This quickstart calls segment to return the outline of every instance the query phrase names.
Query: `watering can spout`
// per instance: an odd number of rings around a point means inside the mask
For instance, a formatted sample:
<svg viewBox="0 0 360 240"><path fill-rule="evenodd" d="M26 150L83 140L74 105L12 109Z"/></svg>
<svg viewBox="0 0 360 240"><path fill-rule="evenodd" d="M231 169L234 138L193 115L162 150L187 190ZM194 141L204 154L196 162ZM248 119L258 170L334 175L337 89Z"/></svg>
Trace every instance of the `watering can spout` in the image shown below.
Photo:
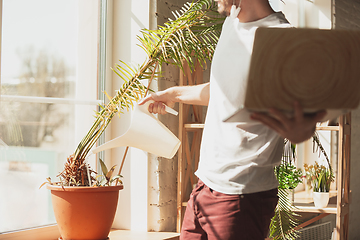
<svg viewBox="0 0 360 240"><path fill-rule="evenodd" d="M148 102L143 105L135 104L132 114L130 126L124 134L101 145L93 149L92 152L95 153L112 148L124 146L134 147L165 158L172 158L176 153L180 146L181 142L171 131L152 114L148 112L148 106L151 102ZM176 111L172 109L172 111Z"/></svg>

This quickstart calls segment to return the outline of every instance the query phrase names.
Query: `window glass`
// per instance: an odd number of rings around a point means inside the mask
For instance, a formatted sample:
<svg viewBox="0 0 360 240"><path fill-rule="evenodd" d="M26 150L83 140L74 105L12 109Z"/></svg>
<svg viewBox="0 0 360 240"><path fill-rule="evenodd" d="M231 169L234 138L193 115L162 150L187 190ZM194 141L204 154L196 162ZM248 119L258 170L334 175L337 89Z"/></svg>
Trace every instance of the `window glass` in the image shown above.
<svg viewBox="0 0 360 240"><path fill-rule="evenodd" d="M40 185L45 182L47 177L51 177L52 181L57 181L56 175L62 171L64 162L69 155L73 153L78 143L90 127L94 118L94 112L97 108L97 69L98 41L98 0L3 0L2 19L1 71L0 126L0 232L11 231L55 223L49 191L45 187L39 189Z"/></svg>

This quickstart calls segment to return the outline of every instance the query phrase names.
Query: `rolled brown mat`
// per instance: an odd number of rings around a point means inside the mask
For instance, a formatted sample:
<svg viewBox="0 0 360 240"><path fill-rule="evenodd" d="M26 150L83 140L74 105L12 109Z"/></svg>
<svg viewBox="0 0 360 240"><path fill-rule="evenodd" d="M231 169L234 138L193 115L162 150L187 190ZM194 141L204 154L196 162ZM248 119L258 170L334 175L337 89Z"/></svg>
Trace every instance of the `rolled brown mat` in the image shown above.
<svg viewBox="0 0 360 240"><path fill-rule="evenodd" d="M298 101L303 107L305 112L312 112L322 109L352 109L357 108L360 98L360 31L312 29L282 28L260 28L256 31L244 105L248 110L265 111L269 108L274 107L286 111L292 111L294 101Z"/></svg>

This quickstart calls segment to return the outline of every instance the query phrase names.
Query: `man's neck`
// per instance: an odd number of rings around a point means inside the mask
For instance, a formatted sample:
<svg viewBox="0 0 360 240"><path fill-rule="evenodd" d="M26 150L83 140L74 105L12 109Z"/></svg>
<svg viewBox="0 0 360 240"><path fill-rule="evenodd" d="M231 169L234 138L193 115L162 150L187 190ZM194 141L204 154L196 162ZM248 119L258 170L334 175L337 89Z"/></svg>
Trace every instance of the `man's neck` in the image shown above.
<svg viewBox="0 0 360 240"><path fill-rule="evenodd" d="M241 3L241 10L238 16L239 21L242 22L251 22L259 20L268 16L274 12L269 3L268 0L242 0Z"/></svg>

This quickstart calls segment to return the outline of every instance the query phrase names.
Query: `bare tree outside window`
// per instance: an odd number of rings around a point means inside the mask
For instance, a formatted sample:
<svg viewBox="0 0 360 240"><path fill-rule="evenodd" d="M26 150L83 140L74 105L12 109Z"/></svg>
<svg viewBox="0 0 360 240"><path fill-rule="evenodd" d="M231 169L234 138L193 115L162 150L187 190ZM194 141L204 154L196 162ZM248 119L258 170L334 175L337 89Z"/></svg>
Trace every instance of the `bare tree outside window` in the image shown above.
<svg viewBox="0 0 360 240"><path fill-rule="evenodd" d="M64 59L60 56L51 53L45 49L38 50L32 46L28 46L18 50L19 59L21 60L21 72L19 76L19 80L17 84L4 84L1 94L25 96L47 97L60 98L71 97L73 94L74 82L70 81L70 77L74 75L74 70L67 66ZM11 102L4 106L6 110L0 112L7 113L7 116L2 116L0 128L0 136L5 143L10 146L16 146L39 147L43 141L54 141L53 132L66 121L67 117L71 114L72 107L49 103L37 103Z"/></svg>

